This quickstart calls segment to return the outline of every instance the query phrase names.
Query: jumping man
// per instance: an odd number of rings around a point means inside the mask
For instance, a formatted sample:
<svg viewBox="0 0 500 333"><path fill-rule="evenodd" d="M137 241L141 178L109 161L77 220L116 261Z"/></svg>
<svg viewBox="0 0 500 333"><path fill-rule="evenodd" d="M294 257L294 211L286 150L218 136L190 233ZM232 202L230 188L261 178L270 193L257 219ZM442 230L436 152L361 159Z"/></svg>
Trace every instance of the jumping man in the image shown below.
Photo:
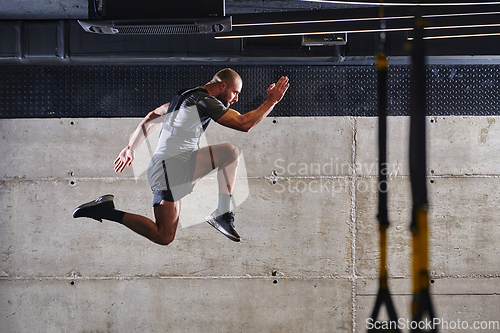
<svg viewBox="0 0 500 333"><path fill-rule="evenodd" d="M236 179L239 155L238 147L228 143L196 149L200 138L212 119L222 125L240 131L247 132L263 120L283 97L289 86L287 77L282 77L267 88L267 100L256 109L243 115L228 107L237 101L242 88L242 79L234 70L227 68L218 72L205 86L182 91L169 103L163 105L148 113L135 130L128 144L120 153L114 163L115 172L121 172L133 162L135 152L142 142L161 123L162 129L157 148L148 167L147 175L153 194L153 209L155 221L143 216L116 210L113 201L113 195L106 195L78 207L73 213L73 217L87 217L100 221L104 219L120 223L157 244L168 245L174 240L179 219L182 198L192 192L194 185L213 170L217 170L217 177L219 194L218 206L213 213L206 218L207 222L233 241L240 241L240 237L234 228L234 215L230 209L231 196Z"/></svg>

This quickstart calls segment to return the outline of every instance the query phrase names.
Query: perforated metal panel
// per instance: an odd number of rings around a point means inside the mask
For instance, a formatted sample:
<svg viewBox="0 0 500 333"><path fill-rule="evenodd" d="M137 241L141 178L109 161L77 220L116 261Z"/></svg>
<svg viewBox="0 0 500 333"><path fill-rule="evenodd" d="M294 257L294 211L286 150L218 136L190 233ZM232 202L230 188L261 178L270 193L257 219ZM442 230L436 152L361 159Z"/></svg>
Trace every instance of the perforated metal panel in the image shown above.
<svg viewBox="0 0 500 333"><path fill-rule="evenodd" d="M178 90L204 84L223 66L190 65L140 66L135 65L111 66L0 66L0 118L50 117L141 117L154 108L169 101ZM244 83L240 101L232 106L242 113L256 108L266 99L266 88L283 74L290 78L291 86L285 97L273 112L273 116L376 116L376 69L372 66L337 66L317 65L275 66L237 65L232 67L241 74ZM427 67L428 87L427 103L429 115L500 115L500 65L437 65ZM390 66L388 80L388 115L407 115L409 106L410 66Z"/></svg>

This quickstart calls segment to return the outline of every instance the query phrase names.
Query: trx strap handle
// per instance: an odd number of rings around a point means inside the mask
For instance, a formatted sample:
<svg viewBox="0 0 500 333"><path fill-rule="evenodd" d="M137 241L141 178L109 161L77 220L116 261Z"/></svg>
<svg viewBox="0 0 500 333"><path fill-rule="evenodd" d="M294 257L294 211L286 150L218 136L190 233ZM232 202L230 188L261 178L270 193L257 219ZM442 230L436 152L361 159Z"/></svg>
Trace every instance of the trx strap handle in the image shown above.
<svg viewBox="0 0 500 333"><path fill-rule="evenodd" d="M413 249L412 269L413 273L413 296L411 309L413 322L421 323L426 315L429 322L434 322L435 316L429 290L428 261L428 231L427 210L428 204L427 200L426 167L426 104L425 49L423 38L425 23L418 8L415 18L414 38L412 48L412 63L410 97L410 175L413 205L411 226ZM419 324L416 328L412 328L411 332L438 332L437 326L432 327L429 331L423 331Z"/></svg>
<svg viewBox="0 0 500 333"><path fill-rule="evenodd" d="M379 51L376 58L377 63L378 81L378 110L379 116L378 120L379 124L378 130L379 140L379 156L378 175L379 179L378 194L379 198L378 209L378 214L380 241L379 239L380 251L379 287L374 308L372 309L371 318L372 322L376 321L381 308L385 304L390 322L398 323L398 317L392 301L391 295L388 288L387 257L387 231L389 224L388 216L387 199L388 186L387 179L387 165L386 161L387 133L386 99L387 91L387 72L388 64L386 52L386 34L383 30L385 29L384 10L382 4L379 8L379 16L381 20L381 32L379 36ZM393 325L387 325L388 329L379 329L373 328L368 330L369 333L380 332L392 332L401 333L399 327L393 328Z"/></svg>

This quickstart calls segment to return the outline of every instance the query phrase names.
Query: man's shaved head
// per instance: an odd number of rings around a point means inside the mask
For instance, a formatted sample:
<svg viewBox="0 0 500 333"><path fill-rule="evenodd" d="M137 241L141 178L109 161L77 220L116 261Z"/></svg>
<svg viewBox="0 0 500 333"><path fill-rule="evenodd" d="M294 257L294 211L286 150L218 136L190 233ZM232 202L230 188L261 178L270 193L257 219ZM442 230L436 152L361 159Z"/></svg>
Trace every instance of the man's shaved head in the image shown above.
<svg viewBox="0 0 500 333"><path fill-rule="evenodd" d="M242 80L239 74L235 71L230 68L225 68L216 73L210 83L215 83L224 82L230 86L238 81L242 83Z"/></svg>
<svg viewBox="0 0 500 333"><path fill-rule="evenodd" d="M210 82L204 85L210 95L214 96L220 101L227 107L234 103L238 101L238 96L241 91L242 87L242 80L237 72L229 68L225 68L216 73Z"/></svg>

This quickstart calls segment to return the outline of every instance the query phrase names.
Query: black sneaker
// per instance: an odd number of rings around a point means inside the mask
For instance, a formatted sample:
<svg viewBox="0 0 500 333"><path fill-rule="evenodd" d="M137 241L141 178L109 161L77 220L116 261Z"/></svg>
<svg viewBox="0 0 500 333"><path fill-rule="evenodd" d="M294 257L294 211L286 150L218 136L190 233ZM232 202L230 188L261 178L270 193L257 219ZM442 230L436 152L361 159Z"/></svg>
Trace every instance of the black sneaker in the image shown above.
<svg viewBox="0 0 500 333"><path fill-rule="evenodd" d="M85 217L92 218L98 221L102 222L102 214L103 210L108 209L114 209L114 205L113 201L114 197L113 195L105 195L100 197L93 201L83 204L76 208L72 215L74 218Z"/></svg>
<svg viewBox="0 0 500 333"><path fill-rule="evenodd" d="M222 215L216 216L217 211L206 217L206 222L213 226L215 228L231 240L236 242L240 242L240 237L236 231L235 232L233 221L234 223L234 215L232 212L228 212Z"/></svg>

